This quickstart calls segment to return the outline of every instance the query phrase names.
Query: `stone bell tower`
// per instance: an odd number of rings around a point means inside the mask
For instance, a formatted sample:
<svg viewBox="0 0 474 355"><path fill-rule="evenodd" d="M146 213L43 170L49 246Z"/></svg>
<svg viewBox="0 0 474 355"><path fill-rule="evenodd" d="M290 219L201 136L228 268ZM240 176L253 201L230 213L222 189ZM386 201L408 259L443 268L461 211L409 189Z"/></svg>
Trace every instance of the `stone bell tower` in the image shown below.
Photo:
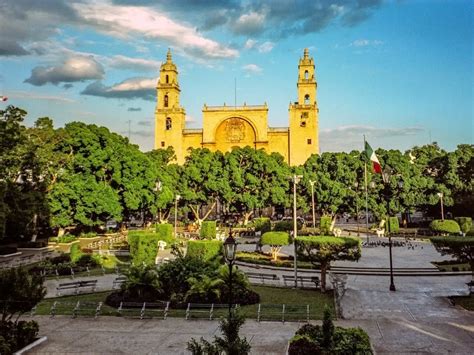
<svg viewBox="0 0 474 355"><path fill-rule="evenodd" d="M183 157L182 151L183 131L185 128L185 112L184 108L180 106L180 88L178 82L178 73L177 68L172 59L171 50L167 51L167 60L161 65L160 72L160 76L157 85L157 103L155 113L155 149L166 148L172 144L177 157Z"/></svg>
<svg viewBox="0 0 474 355"><path fill-rule="evenodd" d="M302 164L313 154L319 154L319 137L318 116L319 110L317 104L316 95L317 83L315 77L315 70L314 59L310 57L307 47L304 51L303 58L300 58L298 68L298 79L297 83L298 101L289 104L289 163L293 166Z"/></svg>

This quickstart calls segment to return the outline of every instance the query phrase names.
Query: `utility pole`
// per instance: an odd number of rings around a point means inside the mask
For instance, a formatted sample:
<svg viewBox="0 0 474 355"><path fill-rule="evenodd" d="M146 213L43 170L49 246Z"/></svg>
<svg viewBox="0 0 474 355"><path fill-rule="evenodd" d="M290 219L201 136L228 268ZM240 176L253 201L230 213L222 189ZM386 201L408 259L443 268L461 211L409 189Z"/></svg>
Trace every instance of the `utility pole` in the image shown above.
<svg viewBox="0 0 474 355"><path fill-rule="evenodd" d="M296 186L299 182L302 177L302 175L293 175L293 229L293 237L294 237L293 241L294 245L294 276L295 288L297 288L297 250L296 246L297 230L297 221L296 210L297 212L296 203Z"/></svg>
<svg viewBox="0 0 474 355"><path fill-rule="evenodd" d="M312 204L312 213L313 229L315 229L315 204L314 189L314 185L316 181L310 180L309 181L311 186Z"/></svg>

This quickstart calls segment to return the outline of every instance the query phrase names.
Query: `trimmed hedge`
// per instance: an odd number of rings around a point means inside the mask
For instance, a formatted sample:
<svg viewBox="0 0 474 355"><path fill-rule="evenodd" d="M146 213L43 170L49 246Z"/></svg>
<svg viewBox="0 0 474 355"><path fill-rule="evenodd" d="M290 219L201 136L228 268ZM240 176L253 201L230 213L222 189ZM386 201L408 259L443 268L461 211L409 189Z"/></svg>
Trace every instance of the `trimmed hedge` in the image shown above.
<svg viewBox="0 0 474 355"><path fill-rule="evenodd" d="M399 231L399 222L398 217L393 216L388 218L388 231L391 233L398 233Z"/></svg>
<svg viewBox="0 0 474 355"><path fill-rule="evenodd" d="M469 232L470 232L472 225L472 218L468 217L458 217L454 219L459 225L462 233L465 235Z"/></svg>
<svg viewBox="0 0 474 355"><path fill-rule="evenodd" d="M203 221L200 230L200 237L204 239L215 239L216 237L216 221Z"/></svg>
<svg viewBox="0 0 474 355"><path fill-rule="evenodd" d="M222 254L223 242L216 240L188 240L187 251L186 256L199 258L206 261L212 259L217 256Z"/></svg>
<svg viewBox="0 0 474 355"><path fill-rule="evenodd" d="M322 216L320 220L320 231L321 235L329 235L330 233L330 229L332 221L332 218L329 216Z"/></svg>
<svg viewBox="0 0 474 355"><path fill-rule="evenodd" d="M262 234L267 232L271 231L271 222L269 218L263 217L261 218L257 218L253 219L252 223L255 229L255 232L261 232Z"/></svg>
<svg viewBox="0 0 474 355"><path fill-rule="evenodd" d="M459 224L454 220L434 220L430 223L430 227L433 231L441 233L455 234L459 234L461 230Z"/></svg>
<svg viewBox="0 0 474 355"><path fill-rule="evenodd" d="M260 244L265 245L279 246L288 245L291 243L291 239L288 233L286 232L267 232L262 235Z"/></svg>
<svg viewBox="0 0 474 355"><path fill-rule="evenodd" d="M173 244L174 240L173 233L173 226L170 224L156 224L155 230L156 232L159 236L160 240L164 241L169 244Z"/></svg>
<svg viewBox="0 0 474 355"><path fill-rule="evenodd" d="M128 241L130 248L130 253L133 265L139 265L143 263L148 265L155 264L155 260L158 252L158 241L165 241L168 245L168 246L174 243L174 239L172 236L172 225L168 224L161 224L156 227L157 232L139 231L130 231L128 235Z"/></svg>

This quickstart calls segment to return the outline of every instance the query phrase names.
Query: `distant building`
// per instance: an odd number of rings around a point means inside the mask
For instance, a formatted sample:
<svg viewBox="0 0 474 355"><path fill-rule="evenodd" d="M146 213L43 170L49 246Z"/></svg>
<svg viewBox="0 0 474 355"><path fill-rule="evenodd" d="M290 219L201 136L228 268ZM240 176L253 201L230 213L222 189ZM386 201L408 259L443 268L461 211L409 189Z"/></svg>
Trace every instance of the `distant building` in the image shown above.
<svg viewBox="0 0 474 355"><path fill-rule="evenodd" d="M319 146L318 109L316 97L317 83L315 77L315 70L314 59L309 56L309 50L305 48L303 57L299 59L297 88L299 101L289 104L289 127L276 128L268 126L268 108L266 103L262 105L225 106L209 106L204 104L203 111L203 129L185 129L185 110L180 104L180 91L177 67L173 62L171 52L168 50L166 62L161 65L160 74L157 86L157 104L155 114L155 149L173 147L179 164L183 164L189 148L207 148L213 151L227 152L236 147L250 146L256 149L263 149L267 152L279 152L291 166L303 164L313 153L319 153Z"/></svg>

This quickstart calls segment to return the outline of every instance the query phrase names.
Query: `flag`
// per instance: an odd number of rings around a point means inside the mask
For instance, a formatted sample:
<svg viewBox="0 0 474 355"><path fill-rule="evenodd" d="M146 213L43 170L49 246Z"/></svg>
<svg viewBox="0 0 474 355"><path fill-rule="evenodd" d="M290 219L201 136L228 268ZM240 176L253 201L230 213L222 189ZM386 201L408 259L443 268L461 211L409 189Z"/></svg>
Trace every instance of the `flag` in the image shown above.
<svg viewBox="0 0 474 355"><path fill-rule="evenodd" d="M375 153L371 147L368 143L369 142L365 142L365 154L368 160L369 160L372 162L373 170L377 173L382 173L382 169L379 161Z"/></svg>

